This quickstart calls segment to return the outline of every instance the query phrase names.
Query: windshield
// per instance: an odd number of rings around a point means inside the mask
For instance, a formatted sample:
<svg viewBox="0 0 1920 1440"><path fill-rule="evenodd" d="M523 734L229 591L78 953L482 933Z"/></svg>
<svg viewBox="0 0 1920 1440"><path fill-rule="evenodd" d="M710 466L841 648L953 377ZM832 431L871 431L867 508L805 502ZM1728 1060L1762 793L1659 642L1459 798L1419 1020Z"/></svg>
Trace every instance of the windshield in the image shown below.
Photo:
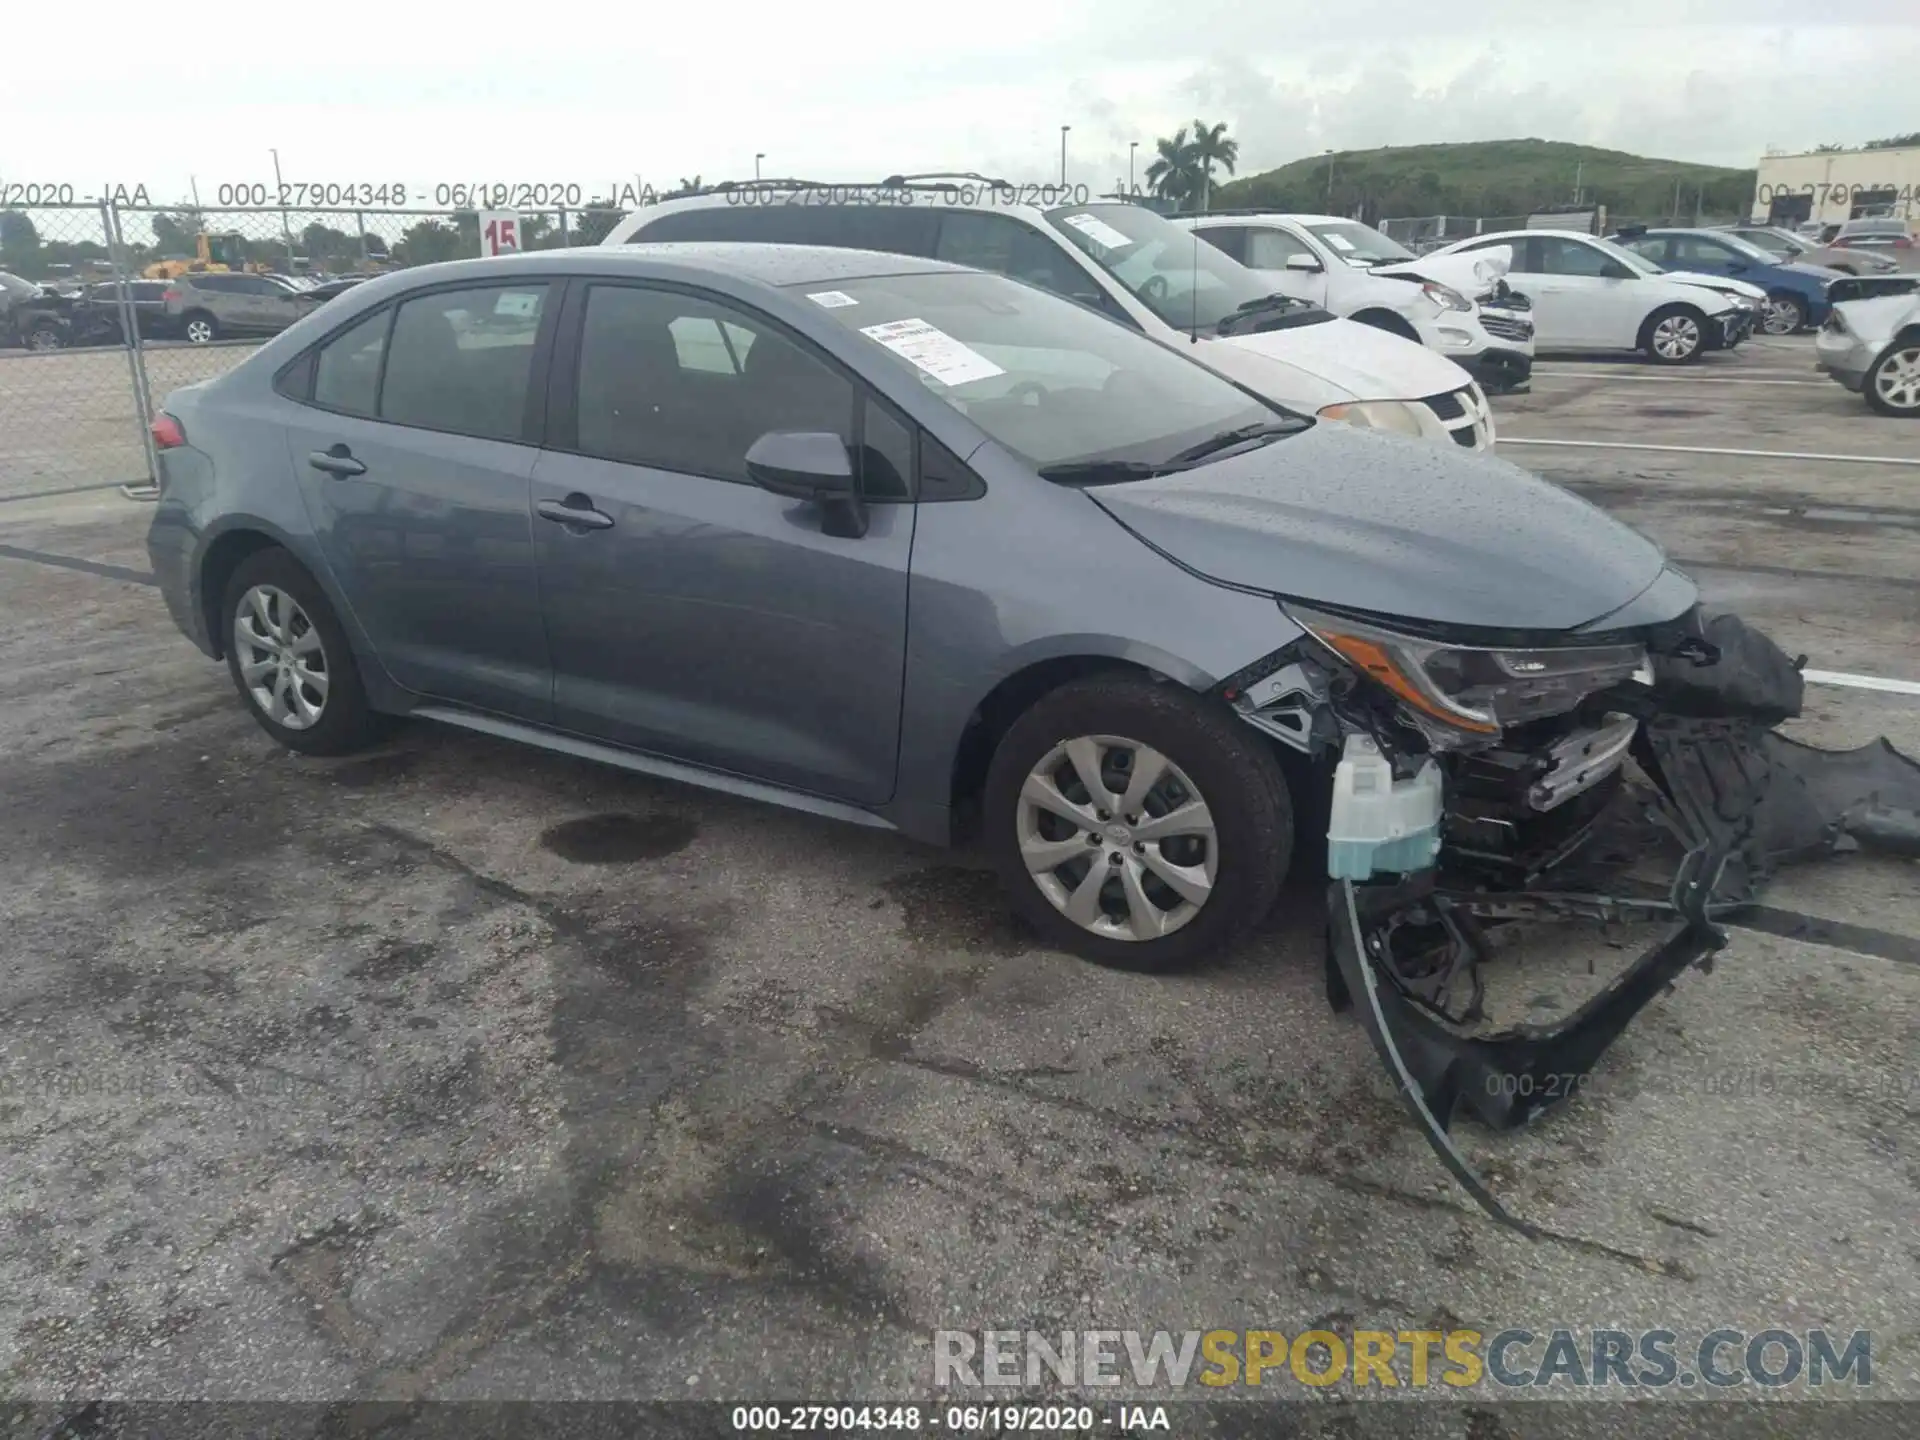
<svg viewBox="0 0 1920 1440"><path fill-rule="evenodd" d="M1229 429L1293 421L1288 413L1260 401L1175 351L1069 300L1004 277L974 271L886 276L796 288L848 329L909 367L926 388L1041 471L1065 465L1162 466L1187 449Z"/></svg>
<svg viewBox="0 0 1920 1440"><path fill-rule="evenodd" d="M1060 208L1045 216L1059 234L1096 262L1164 322L1178 329L1210 329L1271 297L1273 287L1190 230L1184 229L1143 207L1124 203Z"/></svg>
<svg viewBox="0 0 1920 1440"><path fill-rule="evenodd" d="M1413 253L1383 234L1361 223L1352 221L1333 221L1321 223L1309 223L1306 227L1341 259L1349 264L1364 268L1379 264L1415 259Z"/></svg>

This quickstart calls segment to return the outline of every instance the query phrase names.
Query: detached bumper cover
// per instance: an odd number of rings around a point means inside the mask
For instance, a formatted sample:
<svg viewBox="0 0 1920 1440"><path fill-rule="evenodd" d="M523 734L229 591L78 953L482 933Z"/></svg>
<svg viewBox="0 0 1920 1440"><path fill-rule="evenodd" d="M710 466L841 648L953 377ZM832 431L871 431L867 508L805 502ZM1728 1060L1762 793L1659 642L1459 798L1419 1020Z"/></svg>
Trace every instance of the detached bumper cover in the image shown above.
<svg viewBox="0 0 1920 1440"><path fill-rule="evenodd" d="M1530 1235L1535 1229L1505 1210L1452 1141L1451 1123L1462 1110L1495 1130L1512 1130L1583 1088L1598 1058L1641 1010L1693 966L1707 969L1728 940L1717 919L1754 900L1767 877L1781 865L1864 846L1920 858L1920 766L1882 740L1854 751L1830 752L1792 742L1770 728L1800 707L1799 671L1764 637L1725 615L1701 626L1711 664L1657 661L1655 685L1624 687L1605 702L1639 716L1634 756L1655 788L1654 817L1685 850L1665 895L1624 896L1596 890L1551 888L1551 875L1513 890L1451 886L1444 853L1440 870L1387 881L1337 882L1329 891L1328 995L1336 1010L1355 1009L1404 1104L1441 1160L1491 1216ZM1485 924L1518 919L1560 921L1666 920L1675 928L1598 994L1557 1024L1476 1033ZM1416 957L1398 942L1409 935L1441 936Z"/></svg>

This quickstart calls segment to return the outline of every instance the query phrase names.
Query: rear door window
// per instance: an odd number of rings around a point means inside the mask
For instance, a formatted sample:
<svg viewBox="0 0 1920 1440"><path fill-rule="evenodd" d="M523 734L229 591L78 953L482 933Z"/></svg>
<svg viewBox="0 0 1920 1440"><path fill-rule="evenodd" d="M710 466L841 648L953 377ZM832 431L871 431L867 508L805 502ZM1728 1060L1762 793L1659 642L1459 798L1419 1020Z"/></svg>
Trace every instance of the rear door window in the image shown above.
<svg viewBox="0 0 1920 1440"><path fill-rule="evenodd" d="M432 293L401 303L392 327L377 417L391 422L487 439L520 440L523 434L535 346L548 288L541 283L487 286Z"/></svg>

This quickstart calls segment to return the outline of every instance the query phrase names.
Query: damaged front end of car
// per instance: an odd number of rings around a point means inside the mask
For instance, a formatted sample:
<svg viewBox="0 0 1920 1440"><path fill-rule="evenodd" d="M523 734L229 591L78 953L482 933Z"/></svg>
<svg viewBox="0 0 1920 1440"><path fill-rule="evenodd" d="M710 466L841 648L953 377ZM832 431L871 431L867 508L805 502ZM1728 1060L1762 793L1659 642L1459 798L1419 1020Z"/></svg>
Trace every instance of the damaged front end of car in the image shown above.
<svg viewBox="0 0 1920 1440"><path fill-rule="evenodd" d="M1863 845L1920 856L1920 767L1882 741L1850 752L1826 752L1788 740L1773 728L1801 711L1800 665L1736 617L1689 609L1677 619L1599 634L1454 638L1420 625L1285 603L1306 634L1221 687L1242 718L1280 743L1335 768L1328 831L1328 997L1337 1010L1355 1010L1407 1110L1448 1170L1494 1219L1531 1235L1535 1228L1500 1204L1450 1134L1461 1112L1498 1131L1516 1128L1583 1087L1601 1055L1644 1007L1692 966L1707 970L1728 939L1720 920L1751 902L1778 866ZM1496 929L1513 923L1600 924L1638 921L1669 926L1664 937L1557 1023L1486 1027L1482 970ZM1622 826L1665 837L1677 858L1663 887L1634 882L1618 855L1596 856L1596 837Z"/></svg>

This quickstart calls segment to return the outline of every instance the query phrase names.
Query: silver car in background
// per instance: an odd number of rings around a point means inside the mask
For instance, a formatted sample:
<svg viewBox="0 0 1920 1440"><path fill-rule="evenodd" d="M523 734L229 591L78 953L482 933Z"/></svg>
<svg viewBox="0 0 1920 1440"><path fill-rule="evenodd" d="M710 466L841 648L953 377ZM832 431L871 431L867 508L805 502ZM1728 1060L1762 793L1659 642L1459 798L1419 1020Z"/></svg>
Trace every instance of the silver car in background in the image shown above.
<svg viewBox="0 0 1920 1440"><path fill-rule="evenodd" d="M1920 295L1909 293L1837 303L1815 339L1816 365L1845 388L1863 395L1869 405L1884 415L1920 417Z"/></svg>

